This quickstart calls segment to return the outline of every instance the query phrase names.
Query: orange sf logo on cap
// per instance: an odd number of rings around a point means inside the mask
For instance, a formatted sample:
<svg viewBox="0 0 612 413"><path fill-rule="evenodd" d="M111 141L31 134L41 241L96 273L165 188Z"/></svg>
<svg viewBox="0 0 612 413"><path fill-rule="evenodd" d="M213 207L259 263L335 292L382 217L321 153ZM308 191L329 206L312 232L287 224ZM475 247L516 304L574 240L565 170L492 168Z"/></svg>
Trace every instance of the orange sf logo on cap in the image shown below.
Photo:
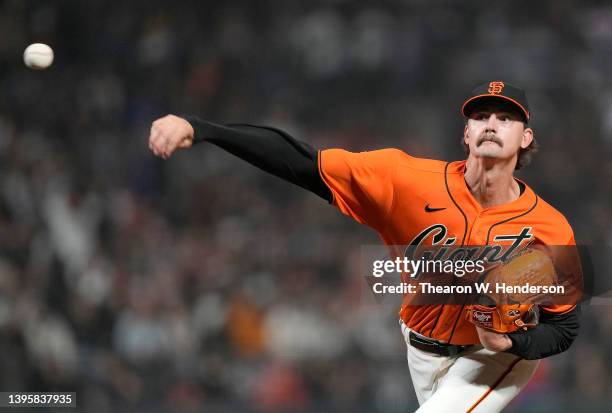
<svg viewBox="0 0 612 413"><path fill-rule="evenodd" d="M488 93L493 94L498 94L502 92L504 87L505 86L503 82L499 81L494 81L489 83Z"/></svg>

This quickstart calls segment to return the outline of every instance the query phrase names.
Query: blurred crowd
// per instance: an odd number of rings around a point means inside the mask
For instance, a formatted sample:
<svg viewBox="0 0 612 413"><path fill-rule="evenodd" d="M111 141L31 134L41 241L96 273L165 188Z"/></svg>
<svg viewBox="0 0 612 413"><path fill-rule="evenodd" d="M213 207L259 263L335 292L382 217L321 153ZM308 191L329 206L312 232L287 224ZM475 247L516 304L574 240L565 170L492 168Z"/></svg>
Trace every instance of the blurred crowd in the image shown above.
<svg viewBox="0 0 612 413"><path fill-rule="evenodd" d="M359 1L128 1L77 0L39 1L6 0L0 3L0 350L0 391L76 391L79 410L91 412L149 411L264 412L406 412L416 407L395 306L368 303L359 271L360 245L379 243L375 234L347 219L313 195L267 175L206 143L162 161L151 156L146 145L151 121L167 113L191 113L218 122L246 122L278 126L318 148L342 147L353 151L397 146L415 156L452 160L462 158L460 104L473 85L500 78L528 90L535 132L543 149L521 175L545 199L567 215L581 244L612 245L612 80L612 6L600 1L466 2L411 0ZM507 412L609 411L612 405L612 364L606 352L612 343L612 313L609 306L585 306L581 335L569 352L543 361L537 375ZM34 72L20 62L24 47L39 40L54 47L56 62L48 71Z"/></svg>

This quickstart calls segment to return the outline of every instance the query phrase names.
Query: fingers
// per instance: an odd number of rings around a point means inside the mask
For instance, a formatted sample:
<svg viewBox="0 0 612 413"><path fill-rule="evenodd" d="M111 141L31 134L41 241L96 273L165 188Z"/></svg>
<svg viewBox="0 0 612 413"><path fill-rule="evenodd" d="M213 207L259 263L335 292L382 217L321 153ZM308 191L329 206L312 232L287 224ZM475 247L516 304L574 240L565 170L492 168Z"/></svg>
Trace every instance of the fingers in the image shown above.
<svg viewBox="0 0 612 413"><path fill-rule="evenodd" d="M173 139L166 141L164 148L162 151L162 156L164 159L168 159L178 146L178 140L175 139L171 140Z"/></svg>
<svg viewBox="0 0 612 413"><path fill-rule="evenodd" d="M158 127L153 126L150 134L149 141L149 148L155 155L159 157L166 158L165 150L171 137L168 136L167 132L163 131Z"/></svg>
<svg viewBox="0 0 612 413"><path fill-rule="evenodd" d="M160 148L161 144L160 140L161 136L159 129L157 129L154 123L151 129L149 139L149 148L156 156L160 156L161 152Z"/></svg>

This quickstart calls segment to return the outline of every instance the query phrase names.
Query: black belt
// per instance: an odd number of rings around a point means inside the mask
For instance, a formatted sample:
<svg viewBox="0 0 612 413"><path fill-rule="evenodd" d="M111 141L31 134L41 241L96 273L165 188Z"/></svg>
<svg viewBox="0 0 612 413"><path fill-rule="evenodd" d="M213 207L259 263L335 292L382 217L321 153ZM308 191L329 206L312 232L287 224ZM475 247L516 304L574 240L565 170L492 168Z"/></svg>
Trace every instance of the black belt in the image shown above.
<svg viewBox="0 0 612 413"><path fill-rule="evenodd" d="M409 341L412 346L423 351L449 357L456 356L471 346L469 345L453 345L436 341L436 340L426 338L418 335L411 330L409 333Z"/></svg>

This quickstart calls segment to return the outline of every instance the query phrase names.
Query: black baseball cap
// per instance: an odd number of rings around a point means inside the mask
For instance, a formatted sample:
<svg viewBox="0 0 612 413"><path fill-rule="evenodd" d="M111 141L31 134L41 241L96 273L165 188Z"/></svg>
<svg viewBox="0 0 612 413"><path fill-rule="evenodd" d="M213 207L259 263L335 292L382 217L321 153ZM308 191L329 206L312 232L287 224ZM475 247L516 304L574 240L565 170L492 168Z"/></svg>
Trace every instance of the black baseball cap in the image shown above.
<svg viewBox="0 0 612 413"><path fill-rule="evenodd" d="M477 105L486 101L501 101L510 104L518 109L523 118L524 122L528 123L530 116L528 102L525 92L521 89L508 83L501 81L493 81L479 85L476 87L462 105L461 112L464 117L468 117Z"/></svg>

